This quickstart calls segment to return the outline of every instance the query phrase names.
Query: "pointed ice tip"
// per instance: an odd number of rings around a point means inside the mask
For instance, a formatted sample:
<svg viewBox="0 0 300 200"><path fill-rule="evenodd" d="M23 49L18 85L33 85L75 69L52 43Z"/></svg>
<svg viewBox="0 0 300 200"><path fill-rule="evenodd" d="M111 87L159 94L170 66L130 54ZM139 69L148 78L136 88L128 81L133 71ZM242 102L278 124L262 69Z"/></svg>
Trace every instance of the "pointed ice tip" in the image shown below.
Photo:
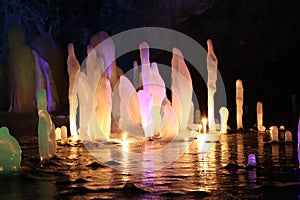
<svg viewBox="0 0 300 200"><path fill-rule="evenodd" d="M74 47L73 43L68 43L68 53L71 54L71 53L74 54Z"/></svg>
<svg viewBox="0 0 300 200"><path fill-rule="evenodd" d="M108 38L109 38L109 36L107 32L103 31L102 30L99 34L100 38L104 40Z"/></svg>
<svg viewBox="0 0 300 200"><path fill-rule="evenodd" d="M242 88L242 81L243 80L239 79L237 80L236 81L236 86L241 86Z"/></svg>
<svg viewBox="0 0 300 200"><path fill-rule="evenodd" d="M213 52L213 44L211 39L208 39L207 42L207 46L208 52Z"/></svg>
<svg viewBox="0 0 300 200"><path fill-rule="evenodd" d="M183 57L183 55L181 51L177 48L174 47L173 50L173 54L177 55L178 56Z"/></svg>
<svg viewBox="0 0 300 200"><path fill-rule="evenodd" d="M141 49L149 49L149 46L147 42L144 42L140 44L139 47Z"/></svg>

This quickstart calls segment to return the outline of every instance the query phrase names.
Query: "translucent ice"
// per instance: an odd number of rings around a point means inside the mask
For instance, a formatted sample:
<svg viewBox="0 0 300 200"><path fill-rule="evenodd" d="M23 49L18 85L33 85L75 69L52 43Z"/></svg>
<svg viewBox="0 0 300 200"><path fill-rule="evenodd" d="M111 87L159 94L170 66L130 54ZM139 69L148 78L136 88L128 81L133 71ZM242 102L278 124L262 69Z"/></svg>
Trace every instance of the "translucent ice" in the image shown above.
<svg viewBox="0 0 300 200"><path fill-rule="evenodd" d="M47 94L47 102L48 100L47 111L49 112L58 110L60 103L59 96L57 91L57 87L55 83L51 68L46 60L39 55L37 51L33 50L33 52L35 60L36 67L35 74L36 87L36 91L39 89L45 89Z"/></svg>
<svg viewBox="0 0 300 200"><path fill-rule="evenodd" d="M207 43L208 52L207 57L207 63L208 79L207 83L208 93L208 127L210 131L212 131L216 130L215 120L214 113L214 95L216 91L217 70L218 61L213 49L213 44L210 38L209 40L208 38Z"/></svg>
<svg viewBox="0 0 300 200"><path fill-rule="evenodd" d="M61 143L63 144L67 143L68 136L67 133L67 127L63 125L62 127L61 125Z"/></svg>
<svg viewBox="0 0 300 200"><path fill-rule="evenodd" d="M113 41L105 31L100 31L92 36L90 40L91 45L94 47L97 52L97 56L103 58L104 60L105 68L108 75L108 80L109 78L111 86L113 89L118 81L117 67L115 59L115 45Z"/></svg>
<svg viewBox="0 0 300 200"><path fill-rule="evenodd" d="M120 99L120 116L119 125L120 129L126 132L133 134L137 136L143 137L144 133L142 127L142 121L141 117L139 101L136 90L132 84L129 80L125 75L124 75L120 77L119 89Z"/></svg>
<svg viewBox="0 0 300 200"><path fill-rule="evenodd" d="M163 106L162 123L161 136L163 140L170 141L177 135L178 131L178 122L176 114L174 110L170 104L167 104Z"/></svg>
<svg viewBox="0 0 300 200"><path fill-rule="evenodd" d="M178 120L179 130L185 130L187 127L190 114L191 105L192 101L192 90L193 92L192 84L192 80L188 69L185 63L184 58L180 50L176 48L173 48L172 65L172 74L171 72L172 82L171 86L172 94L172 106L177 116Z"/></svg>
<svg viewBox="0 0 300 200"><path fill-rule="evenodd" d="M221 122L221 128L220 133L227 133L227 123L229 115L229 112L227 108L225 107L221 107L219 111Z"/></svg>
<svg viewBox="0 0 300 200"><path fill-rule="evenodd" d="M81 71L80 71L76 80L76 82L75 86L77 91L79 107L79 123L80 131L79 135L82 141L87 141L90 139L95 139L95 131L90 132L89 129L89 125L92 111L93 107L93 103L91 101L92 94L91 93L90 88L88 84L88 79L85 73Z"/></svg>
<svg viewBox="0 0 300 200"><path fill-rule="evenodd" d="M80 65L77 59L74 51L74 47L72 43L68 43L68 54L67 63L69 79L69 89L68 93L69 101L69 118L71 136L74 137L78 136L77 130L76 119L78 103L77 94L77 88L75 87L74 86L77 75L79 73L80 69Z"/></svg>
<svg viewBox="0 0 300 200"><path fill-rule="evenodd" d="M25 42L25 35L22 27L18 25L13 25L8 32L9 53L8 55L9 77L9 81L11 96L11 104L9 110L18 113L24 113L35 112L35 107L33 99L35 98L35 87L34 70L35 66L34 57L31 49Z"/></svg>
<svg viewBox="0 0 300 200"><path fill-rule="evenodd" d="M279 142L278 131L278 127L276 126L272 126L270 127L271 141L274 142Z"/></svg>
<svg viewBox="0 0 300 200"><path fill-rule="evenodd" d="M256 166L257 164L256 159L256 155L252 153L248 155L248 166Z"/></svg>
<svg viewBox="0 0 300 200"><path fill-rule="evenodd" d="M59 127L55 128L56 141L57 140L61 140L61 129L62 128Z"/></svg>
<svg viewBox="0 0 300 200"><path fill-rule="evenodd" d="M0 174L4 174L19 173L22 171L21 166L21 156L22 152L19 144L17 140L11 134L10 136L9 129L4 126L0 128Z"/></svg>
<svg viewBox="0 0 300 200"><path fill-rule="evenodd" d="M144 90L139 90L137 94L139 101L140 108L142 121L142 126L144 131L145 137L150 138L154 136L154 123L153 118L154 120L153 105L153 100L152 95L148 92Z"/></svg>
<svg viewBox="0 0 300 200"><path fill-rule="evenodd" d="M263 125L263 107L262 102L257 102L257 109L256 107L257 111L257 127L259 132L263 132L265 131L265 127Z"/></svg>
<svg viewBox="0 0 300 200"><path fill-rule="evenodd" d="M291 131L287 130L286 132L285 130L285 142L292 142L292 135Z"/></svg>
<svg viewBox="0 0 300 200"><path fill-rule="evenodd" d="M238 79L236 82L236 115L237 129L239 129L243 128L243 119L242 121L243 115L243 87L242 80Z"/></svg>
<svg viewBox="0 0 300 200"><path fill-rule="evenodd" d="M39 152L41 163L47 162L50 158L56 155L56 142L55 127L52 121L51 117L47 111L47 107L46 90L44 89L39 89L38 92L38 114L39 118L38 125L38 138Z"/></svg>
<svg viewBox="0 0 300 200"><path fill-rule="evenodd" d="M111 87L109 79L104 75L102 75L98 83L98 85L96 89L96 93L94 97L96 118L97 120L100 131L95 137L95 139L107 141L110 139L111 118L112 103L111 94Z"/></svg>

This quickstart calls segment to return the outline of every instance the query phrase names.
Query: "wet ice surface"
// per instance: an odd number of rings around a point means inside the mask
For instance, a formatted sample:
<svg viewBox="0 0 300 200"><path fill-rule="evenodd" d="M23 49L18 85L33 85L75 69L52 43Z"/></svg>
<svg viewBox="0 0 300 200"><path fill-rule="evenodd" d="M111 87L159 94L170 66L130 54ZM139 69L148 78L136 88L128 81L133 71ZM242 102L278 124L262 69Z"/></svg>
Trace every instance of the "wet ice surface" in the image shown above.
<svg viewBox="0 0 300 200"><path fill-rule="evenodd" d="M281 199L298 199L300 195L300 171L298 170L297 147L295 143L286 143L282 140L278 143L267 143L264 133L234 133L230 134L222 134L210 154L199 153L198 140L193 140L189 149L173 163L154 172L130 173L113 169L106 165L116 166L124 163L124 155L111 155L111 162L103 163L92 156L81 143L63 146L58 145L57 154L58 158L52 159L50 163L41 167L39 161L37 138L33 137L20 138L19 142L23 152L22 165L25 175L5 177L0 177L0 199L88 199L203 199L264 199L268 198ZM133 143L130 147L132 151L139 151L147 146L158 148L164 144L154 140L141 143ZM255 168L247 168L247 158L250 153L256 154L259 167ZM147 165L148 160L135 164L140 167ZM117 149L121 144L115 144Z"/></svg>

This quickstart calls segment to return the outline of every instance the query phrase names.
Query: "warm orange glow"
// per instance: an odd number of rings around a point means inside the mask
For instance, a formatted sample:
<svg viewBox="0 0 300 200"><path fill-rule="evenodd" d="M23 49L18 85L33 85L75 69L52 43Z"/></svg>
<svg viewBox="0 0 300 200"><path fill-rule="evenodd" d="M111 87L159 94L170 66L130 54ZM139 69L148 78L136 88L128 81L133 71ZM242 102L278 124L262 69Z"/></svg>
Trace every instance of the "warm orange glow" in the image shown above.
<svg viewBox="0 0 300 200"><path fill-rule="evenodd" d="M202 124L199 124L198 128L199 127L198 129L199 131L199 134L202 130Z"/></svg>
<svg viewBox="0 0 300 200"><path fill-rule="evenodd" d="M126 132L125 131L122 135L122 139L124 142L127 138L128 133Z"/></svg>
<svg viewBox="0 0 300 200"><path fill-rule="evenodd" d="M206 128L207 124L207 118L202 118L203 129L203 133L206 133L207 132Z"/></svg>

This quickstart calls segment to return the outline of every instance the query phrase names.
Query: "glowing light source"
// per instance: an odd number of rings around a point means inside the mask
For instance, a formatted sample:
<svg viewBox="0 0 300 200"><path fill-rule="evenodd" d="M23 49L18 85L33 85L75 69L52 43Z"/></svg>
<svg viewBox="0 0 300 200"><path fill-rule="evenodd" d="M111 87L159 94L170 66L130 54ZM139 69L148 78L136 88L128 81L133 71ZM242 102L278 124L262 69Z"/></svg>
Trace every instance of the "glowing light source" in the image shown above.
<svg viewBox="0 0 300 200"><path fill-rule="evenodd" d="M128 133L126 132L125 131L122 135L122 140L125 141L126 141Z"/></svg>
<svg viewBox="0 0 300 200"><path fill-rule="evenodd" d="M207 118L202 118L203 129L203 133L206 133L207 132L206 128L207 124Z"/></svg>

